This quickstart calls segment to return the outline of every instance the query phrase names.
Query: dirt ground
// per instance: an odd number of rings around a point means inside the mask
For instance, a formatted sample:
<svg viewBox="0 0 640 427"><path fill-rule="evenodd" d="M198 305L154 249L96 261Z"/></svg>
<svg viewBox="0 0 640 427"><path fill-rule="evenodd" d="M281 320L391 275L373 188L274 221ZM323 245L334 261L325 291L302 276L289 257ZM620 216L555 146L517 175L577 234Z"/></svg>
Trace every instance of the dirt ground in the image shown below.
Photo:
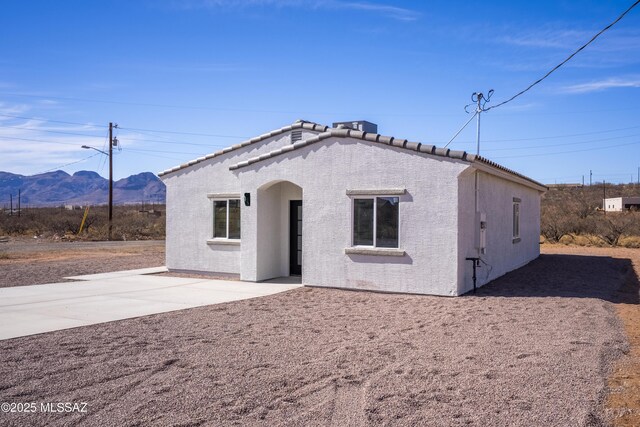
<svg viewBox="0 0 640 427"><path fill-rule="evenodd" d="M626 403L633 385L623 383L636 375L624 365L638 360L625 335L626 317L619 317L625 307L637 312L639 250L544 247L545 256L479 290L477 294L456 298L385 294L313 288L302 288L272 296L0 341L0 402L87 402L87 413L0 413L0 425L204 425L335 426L382 425L479 426L601 426L611 420L619 425L633 410ZM616 389L607 396L607 383Z"/></svg>
<svg viewBox="0 0 640 427"><path fill-rule="evenodd" d="M0 244L0 287L7 287L62 282L66 281L63 277L159 266L164 265L164 241L94 242L54 242L49 240L35 239L21 239L11 238L9 242Z"/></svg>

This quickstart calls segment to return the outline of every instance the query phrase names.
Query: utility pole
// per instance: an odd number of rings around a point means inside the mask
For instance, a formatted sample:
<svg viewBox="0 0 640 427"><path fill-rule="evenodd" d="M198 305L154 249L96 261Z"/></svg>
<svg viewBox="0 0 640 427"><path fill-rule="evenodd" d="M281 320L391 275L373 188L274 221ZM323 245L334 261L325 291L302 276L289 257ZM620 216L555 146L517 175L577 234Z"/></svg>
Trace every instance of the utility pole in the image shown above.
<svg viewBox="0 0 640 427"><path fill-rule="evenodd" d="M603 180L603 200L604 214L606 217L606 183L604 179Z"/></svg>
<svg viewBox="0 0 640 427"><path fill-rule="evenodd" d="M108 211L108 240L112 240L112 229L113 207L113 146L118 144L117 138L113 138L113 128L118 128L118 125L111 122L109 122L108 138L109 140L109 151L107 152L91 146L86 145L82 145L81 148L86 149L91 149L101 153L109 157L109 166Z"/></svg>
<svg viewBox="0 0 640 427"><path fill-rule="evenodd" d="M18 192L18 217L20 217L21 213L21 189L19 189Z"/></svg>
<svg viewBox="0 0 640 427"><path fill-rule="evenodd" d="M584 188L584 181L585 183L584 175L583 173L582 178L582 185Z"/></svg>
<svg viewBox="0 0 640 427"><path fill-rule="evenodd" d="M589 184L591 187L592 183L592 170L590 170L589 179Z"/></svg>
<svg viewBox="0 0 640 427"><path fill-rule="evenodd" d="M10 194L10 216L13 216L13 196L14 195Z"/></svg>
<svg viewBox="0 0 640 427"><path fill-rule="evenodd" d="M108 240L111 241L112 239L112 228L113 206L113 142L113 123L109 121L109 150L108 154L109 158L109 194L108 201L109 205L108 210Z"/></svg>

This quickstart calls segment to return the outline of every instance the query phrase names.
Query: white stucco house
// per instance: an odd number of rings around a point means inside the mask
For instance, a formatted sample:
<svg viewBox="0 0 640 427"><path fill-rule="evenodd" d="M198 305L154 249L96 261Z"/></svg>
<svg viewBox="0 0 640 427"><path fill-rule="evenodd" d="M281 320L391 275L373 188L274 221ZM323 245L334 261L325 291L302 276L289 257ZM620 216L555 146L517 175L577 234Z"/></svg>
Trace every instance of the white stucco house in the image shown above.
<svg viewBox="0 0 640 427"><path fill-rule="evenodd" d="M603 210L610 212L620 212L631 209L636 210L640 209L640 197L619 197L615 198L609 198L603 199Z"/></svg>
<svg viewBox="0 0 640 427"><path fill-rule="evenodd" d="M473 264L478 263L477 286L482 285L539 257L540 198L546 186L479 156L378 134L376 125L366 122L347 122L329 127L301 120L292 124L160 173L167 188L166 263L169 270L221 273L237 276L244 281L261 281L282 276L299 275L304 285L382 291L454 296L464 294L473 288ZM480 258L479 263L466 258Z"/></svg>

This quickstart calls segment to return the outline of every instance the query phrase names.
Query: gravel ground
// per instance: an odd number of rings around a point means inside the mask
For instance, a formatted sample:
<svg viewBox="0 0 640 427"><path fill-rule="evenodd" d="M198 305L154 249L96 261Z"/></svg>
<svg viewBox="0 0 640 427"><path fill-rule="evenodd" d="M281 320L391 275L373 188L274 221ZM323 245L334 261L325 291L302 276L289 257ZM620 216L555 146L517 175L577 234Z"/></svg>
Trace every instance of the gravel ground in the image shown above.
<svg viewBox="0 0 640 427"><path fill-rule="evenodd" d="M399 295L312 288L303 288L272 296L8 340L0 342L0 402L88 402L87 414L70 413L0 414L0 425L102 425L106 426L175 425L362 426L366 425L493 426L602 426L605 385L613 361L628 349L621 324L615 314L615 305L623 301L637 304L638 292L618 292L621 285L633 272L629 256L638 257L639 252L595 252L582 248L573 255L549 254L481 289L476 295L454 298Z"/></svg>
<svg viewBox="0 0 640 427"><path fill-rule="evenodd" d="M55 242L43 240L25 239L13 239L7 243L0 243L0 287L7 287L62 282L66 281L63 277L159 266L164 265L164 241L98 242Z"/></svg>

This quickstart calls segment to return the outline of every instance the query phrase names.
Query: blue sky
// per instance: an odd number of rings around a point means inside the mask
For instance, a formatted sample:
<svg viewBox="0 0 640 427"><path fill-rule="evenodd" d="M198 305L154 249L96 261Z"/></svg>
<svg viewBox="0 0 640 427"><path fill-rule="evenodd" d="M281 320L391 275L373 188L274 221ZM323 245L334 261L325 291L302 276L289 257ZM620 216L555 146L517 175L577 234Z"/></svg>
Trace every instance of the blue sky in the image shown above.
<svg viewBox="0 0 640 427"><path fill-rule="evenodd" d="M116 134L122 145L114 158L115 179L144 171L157 172L290 123L300 118L329 125L334 121L362 119L378 123L380 133L443 146L470 117L464 109L474 91L496 90L488 107L512 96L551 69L631 5L632 1L547 1L529 2L277 0L156 0L93 2L79 1L6 1L0 23L0 170L30 175L53 169L94 170L107 177L104 155L79 148L84 144L106 149L106 125L111 121L119 124ZM544 183L588 181L591 169L594 181L635 182L640 164L640 5L615 26L541 84L513 102L482 114L481 154ZM459 135L450 148L475 151L475 122Z"/></svg>

